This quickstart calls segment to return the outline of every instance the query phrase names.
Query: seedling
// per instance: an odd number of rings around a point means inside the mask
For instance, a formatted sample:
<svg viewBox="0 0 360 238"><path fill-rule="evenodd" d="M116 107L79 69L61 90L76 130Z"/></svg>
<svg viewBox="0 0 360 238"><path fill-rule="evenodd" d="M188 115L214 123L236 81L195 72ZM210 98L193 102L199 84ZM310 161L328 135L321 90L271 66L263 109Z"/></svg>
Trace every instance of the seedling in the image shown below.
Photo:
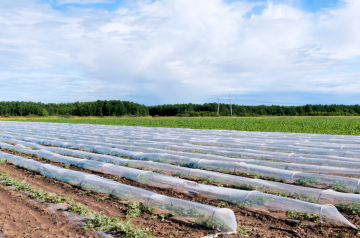
<svg viewBox="0 0 360 238"><path fill-rule="evenodd" d="M115 176L112 180L116 181L121 179L123 177L119 176Z"/></svg>
<svg viewBox="0 0 360 238"><path fill-rule="evenodd" d="M150 219L157 219L159 217L157 215L151 214L149 218Z"/></svg>
<svg viewBox="0 0 360 238"><path fill-rule="evenodd" d="M144 209L144 207L142 203L133 202L129 202L127 208L127 217L129 218L133 218L139 216Z"/></svg>
<svg viewBox="0 0 360 238"><path fill-rule="evenodd" d="M224 201L222 201L218 203L217 206L217 207L221 208L219 207L224 207L228 205L229 205L229 203Z"/></svg>
<svg viewBox="0 0 360 238"><path fill-rule="evenodd" d="M167 214L164 213L162 214L159 215L159 216L163 222L166 218L167 219L169 218L173 215L170 213L165 213Z"/></svg>
<svg viewBox="0 0 360 238"><path fill-rule="evenodd" d="M105 196L98 198L94 200L95 202L108 200L112 200L112 197L110 196Z"/></svg>
<svg viewBox="0 0 360 238"><path fill-rule="evenodd" d="M291 211L289 211L286 213L289 218L294 219L302 220L317 221L321 218L320 217L318 214L312 213L302 213Z"/></svg>
<svg viewBox="0 0 360 238"><path fill-rule="evenodd" d="M238 232L245 235L249 235L251 232L251 231L246 229L245 227L239 226L238 225L237 230Z"/></svg>
<svg viewBox="0 0 360 238"><path fill-rule="evenodd" d="M343 192L347 192L347 184L344 182L335 181L329 188L335 191Z"/></svg>
<svg viewBox="0 0 360 238"><path fill-rule="evenodd" d="M107 217L106 215L102 215L102 212L98 213L93 213L91 214L92 218L88 220L85 226L83 226L83 229L87 230L91 228L97 228L97 230L106 231L111 231L119 233L125 238L156 238L148 231L144 231L144 230L140 228L136 229L133 224L129 221L124 222L119 220L119 218L115 217Z"/></svg>
<svg viewBox="0 0 360 238"><path fill-rule="evenodd" d="M81 193L78 193L78 195L83 195L88 194L93 192L91 191L85 191Z"/></svg>
<svg viewBox="0 0 360 238"><path fill-rule="evenodd" d="M83 205L80 203L76 203L71 204L68 208L68 211L71 212L84 216L82 215L86 215L90 213L90 211L88 207Z"/></svg>

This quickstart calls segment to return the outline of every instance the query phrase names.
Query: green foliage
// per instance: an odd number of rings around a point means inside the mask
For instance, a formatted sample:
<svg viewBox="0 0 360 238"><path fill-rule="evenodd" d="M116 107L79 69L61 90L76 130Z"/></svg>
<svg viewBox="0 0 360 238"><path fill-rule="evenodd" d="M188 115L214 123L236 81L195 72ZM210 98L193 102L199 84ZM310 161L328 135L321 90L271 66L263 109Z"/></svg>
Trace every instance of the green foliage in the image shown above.
<svg viewBox="0 0 360 238"><path fill-rule="evenodd" d="M238 232L245 235L249 235L251 232L251 231L246 229L245 227L239 226L238 225L237 232Z"/></svg>
<svg viewBox="0 0 360 238"><path fill-rule="evenodd" d="M159 216L162 220L163 221L166 219L170 218L171 216L172 218L172 214L170 213L162 213L164 214L160 214Z"/></svg>
<svg viewBox="0 0 360 238"><path fill-rule="evenodd" d="M303 220L316 221L320 220L320 216L318 214L312 213L302 213L291 211L289 211L286 213L288 217L292 219Z"/></svg>
<svg viewBox="0 0 360 238"><path fill-rule="evenodd" d="M53 103L43 104L45 103L25 102L0 102L0 115L21 116L27 116L32 115L44 117L59 115L66 116L72 115L73 116L114 116L137 115L145 116L149 115L149 110L147 106L132 102L115 100L105 101L98 100L94 102L86 102L64 103L57 104Z"/></svg>
<svg viewBox="0 0 360 238"><path fill-rule="evenodd" d="M353 202L351 203L346 203L336 204L335 206L342 209L350 211L354 214L360 214L360 204L358 203Z"/></svg>
<svg viewBox="0 0 360 238"><path fill-rule="evenodd" d="M112 180L116 181L121 179L123 177L119 176L115 176Z"/></svg>
<svg viewBox="0 0 360 238"><path fill-rule="evenodd" d="M66 163L64 164L63 165L63 166L65 169L69 169L71 165L72 164Z"/></svg>
<svg viewBox="0 0 360 238"><path fill-rule="evenodd" d="M39 200L43 200L47 202L54 203L64 202L69 204L68 211L82 215L92 214L92 218L88 220L85 226L83 226L84 229L88 229L96 227L98 231L99 230L112 231L121 234L125 238L157 238L148 231L145 231L139 228L137 230L134 226L130 221L123 222L118 219L120 218L112 217L108 217L99 213L91 213L88 207L83 205L79 203L75 203L73 199L68 197L64 197L60 196L55 193L51 193L38 190L34 188L29 184L24 181L19 181L10 177L6 172L0 170L0 177L1 185L12 186L13 190L17 190L29 192L29 196ZM134 210L138 206L144 207L138 204L132 207ZM37 230L36 228L33 229Z"/></svg>
<svg viewBox="0 0 360 238"><path fill-rule="evenodd" d="M90 213L90 211L88 207L84 205L83 205L80 203L73 203L68 207L68 211L71 212L84 216L82 215L86 215Z"/></svg>
<svg viewBox="0 0 360 238"><path fill-rule="evenodd" d="M112 200L112 197L110 196L105 196L98 198L94 200L95 202L99 201Z"/></svg>
<svg viewBox="0 0 360 238"><path fill-rule="evenodd" d="M295 183L300 185L311 186L324 184L324 183L321 179L305 178L301 178L297 180L296 179Z"/></svg>
<svg viewBox="0 0 360 238"><path fill-rule="evenodd" d="M123 238L156 238L149 231L145 231L139 228L138 229L134 228L134 225L129 221L125 221L127 222L120 221L120 219L116 217L107 217L106 215L102 215L102 212L98 213L93 213L91 214L92 218L88 220L86 224L83 228L86 229L94 228L99 231L109 231L113 232L120 233Z"/></svg>
<svg viewBox="0 0 360 238"><path fill-rule="evenodd" d="M329 188L335 191L343 192L347 192L348 191L347 187L348 187L346 183L344 182L335 181Z"/></svg>
<svg viewBox="0 0 360 238"><path fill-rule="evenodd" d="M266 197L264 196L262 196L258 198L250 198L246 199L245 206L246 207L258 207L263 206L266 202Z"/></svg>
<svg viewBox="0 0 360 238"><path fill-rule="evenodd" d="M127 206L127 217L130 218L138 217L145 209L142 203L134 202L129 202Z"/></svg>
<svg viewBox="0 0 360 238"><path fill-rule="evenodd" d="M225 201L222 201L218 203L217 206L217 207L222 208L220 207L224 207L228 205L229 205L229 203Z"/></svg>
<svg viewBox="0 0 360 238"><path fill-rule="evenodd" d="M242 190L248 190L253 191L251 190L256 190L257 188L253 186L248 184L238 183L235 185L235 188Z"/></svg>

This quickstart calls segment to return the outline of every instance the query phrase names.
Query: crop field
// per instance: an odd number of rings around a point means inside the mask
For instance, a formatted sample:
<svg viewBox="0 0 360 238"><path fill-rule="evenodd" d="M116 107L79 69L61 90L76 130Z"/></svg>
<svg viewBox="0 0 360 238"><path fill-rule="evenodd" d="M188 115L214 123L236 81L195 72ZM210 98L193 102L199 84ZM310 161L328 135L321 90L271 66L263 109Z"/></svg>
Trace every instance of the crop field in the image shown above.
<svg viewBox="0 0 360 238"><path fill-rule="evenodd" d="M116 125L127 126L161 127L174 128L209 129L220 129L229 130L252 131L275 132L309 133L324 134L347 135L360 135L360 117L343 116L345 117L252 117L194 117L181 118L177 117L134 117L108 117L104 118L94 117L75 117L69 118L59 117L15 118L0 118L0 121L18 121L41 122L63 123L82 124Z"/></svg>
<svg viewBox="0 0 360 238"><path fill-rule="evenodd" d="M358 229L360 225L360 141L357 118L144 118L43 118L12 118L0 121L0 235L7 237L122 237L126 238L165 237L330 237L360 237ZM293 126L292 132L306 132L315 134L288 133ZM148 125L145 127L131 125Z"/></svg>

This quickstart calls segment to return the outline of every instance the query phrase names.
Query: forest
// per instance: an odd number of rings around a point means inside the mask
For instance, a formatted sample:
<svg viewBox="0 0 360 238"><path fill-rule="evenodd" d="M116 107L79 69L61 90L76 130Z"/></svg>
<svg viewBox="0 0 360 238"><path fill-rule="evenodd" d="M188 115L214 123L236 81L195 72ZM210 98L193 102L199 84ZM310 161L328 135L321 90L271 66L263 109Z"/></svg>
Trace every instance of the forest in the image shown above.
<svg viewBox="0 0 360 238"><path fill-rule="evenodd" d="M99 101L89 102L61 103L57 104L53 103L48 103L48 104L37 102L39 103L31 102L0 102L0 115L7 116L123 116L127 115L148 116L149 114L149 110L147 106L127 101L113 100L106 101L97 100Z"/></svg>
<svg viewBox="0 0 360 238"><path fill-rule="evenodd" d="M7 102L4 101L0 102L0 115L5 116L96 116L179 116L186 117L217 116L218 103L192 104L169 104L153 106L147 106L132 102L116 100L97 100L99 101L87 102L61 103L21 102L17 101ZM301 106L296 106L260 105L256 106L236 105L232 105L233 116L249 117L260 116L360 116L360 105L312 105L308 104ZM219 112L220 116L230 116L230 104L220 104Z"/></svg>
<svg viewBox="0 0 360 238"><path fill-rule="evenodd" d="M360 115L360 105L312 105L308 104L303 106L294 106L262 105L254 106L236 105L232 104L232 111L234 116L239 116L243 117L250 116L356 116ZM172 104L153 106L148 107L150 115L167 116L179 116L183 115L190 116L216 116L218 104L216 103L194 104ZM220 116L230 116L230 104L220 104L219 112Z"/></svg>

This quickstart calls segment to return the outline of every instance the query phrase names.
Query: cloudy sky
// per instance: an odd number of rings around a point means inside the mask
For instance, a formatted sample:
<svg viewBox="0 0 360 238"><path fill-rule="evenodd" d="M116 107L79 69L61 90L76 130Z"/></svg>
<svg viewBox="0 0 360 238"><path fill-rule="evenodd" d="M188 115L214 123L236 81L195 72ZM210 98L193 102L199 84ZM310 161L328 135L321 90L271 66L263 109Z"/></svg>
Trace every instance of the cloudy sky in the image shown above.
<svg viewBox="0 0 360 238"><path fill-rule="evenodd" d="M174 103L202 103L215 101L214 97L234 95L236 104L266 104L297 105L309 103L316 104L360 104L360 0L354 0L135 0L0 0L0 101L24 101L63 102L120 99L151 105Z"/></svg>

